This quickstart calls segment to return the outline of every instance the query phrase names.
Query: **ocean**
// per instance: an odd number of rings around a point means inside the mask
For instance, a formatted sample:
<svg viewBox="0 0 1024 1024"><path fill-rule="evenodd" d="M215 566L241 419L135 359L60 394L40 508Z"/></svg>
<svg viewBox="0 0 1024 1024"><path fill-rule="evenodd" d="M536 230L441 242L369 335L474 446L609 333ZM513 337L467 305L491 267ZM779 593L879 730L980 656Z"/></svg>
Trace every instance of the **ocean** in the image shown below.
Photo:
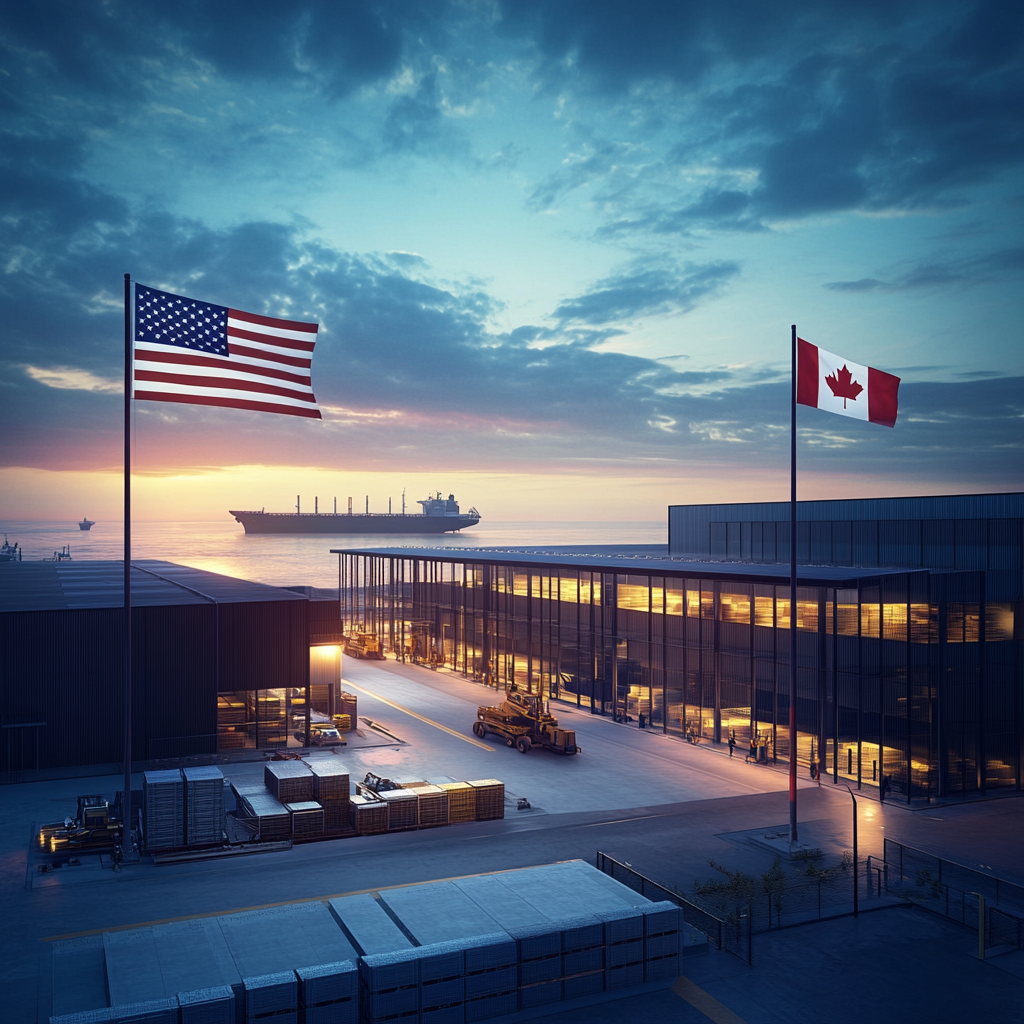
<svg viewBox="0 0 1024 1024"><path fill-rule="evenodd" d="M132 529L132 559L160 559L271 585L337 586L337 557L329 553L332 548L420 547L469 549L495 547L530 548L558 545L667 545L666 522L485 522L462 533L434 537L385 535L337 536L298 536L246 535L241 526L231 518L206 522L134 522ZM72 522L38 522L0 520L0 534L21 546L24 561L36 561L53 557L53 553L69 546L73 561L123 558L122 522L98 522L87 533Z"/></svg>

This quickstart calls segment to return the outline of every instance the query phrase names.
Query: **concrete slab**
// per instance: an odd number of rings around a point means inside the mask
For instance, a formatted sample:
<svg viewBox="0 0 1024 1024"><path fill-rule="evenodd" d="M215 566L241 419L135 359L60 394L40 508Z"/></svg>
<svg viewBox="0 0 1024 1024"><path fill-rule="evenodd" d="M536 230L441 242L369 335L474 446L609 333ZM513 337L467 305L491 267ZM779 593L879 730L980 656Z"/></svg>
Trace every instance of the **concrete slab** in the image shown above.
<svg viewBox="0 0 1024 1024"><path fill-rule="evenodd" d="M500 931L498 923L451 882L440 882L382 892L380 897L402 921L406 928L421 945L475 937Z"/></svg>
<svg viewBox="0 0 1024 1024"><path fill-rule="evenodd" d="M240 985L241 979L217 921L211 917L154 926L153 932L165 993L169 995L196 989L214 988Z"/></svg>
<svg viewBox="0 0 1024 1024"><path fill-rule="evenodd" d="M101 1008L109 1005L107 991L103 935L94 935L52 943L52 984L53 1014L58 1015Z"/></svg>
<svg viewBox="0 0 1024 1024"><path fill-rule="evenodd" d="M363 956L411 948L413 945L376 899L369 893L332 899L329 904L334 917L339 921L349 940Z"/></svg>
<svg viewBox="0 0 1024 1024"><path fill-rule="evenodd" d="M261 976L324 963L355 959L357 955L327 907L319 901L223 916L216 919L229 949L236 968L242 978Z"/></svg>
<svg viewBox="0 0 1024 1024"><path fill-rule="evenodd" d="M112 1006L163 998L165 994L156 947L151 927L126 931L104 933L103 937L108 995Z"/></svg>

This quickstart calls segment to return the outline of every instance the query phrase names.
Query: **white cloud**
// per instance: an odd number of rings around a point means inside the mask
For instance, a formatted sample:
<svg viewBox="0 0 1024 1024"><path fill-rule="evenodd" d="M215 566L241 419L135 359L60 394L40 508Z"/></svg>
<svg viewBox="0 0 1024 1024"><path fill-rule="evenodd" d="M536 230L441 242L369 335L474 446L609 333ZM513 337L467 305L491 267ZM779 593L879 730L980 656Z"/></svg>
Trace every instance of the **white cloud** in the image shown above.
<svg viewBox="0 0 1024 1024"><path fill-rule="evenodd" d="M58 367L44 368L27 365L25 371L30 378L48 387L61 390L72 390L105 393L123 393L123 382L117 379L104 378L82 369L71 367Z"/></svg>

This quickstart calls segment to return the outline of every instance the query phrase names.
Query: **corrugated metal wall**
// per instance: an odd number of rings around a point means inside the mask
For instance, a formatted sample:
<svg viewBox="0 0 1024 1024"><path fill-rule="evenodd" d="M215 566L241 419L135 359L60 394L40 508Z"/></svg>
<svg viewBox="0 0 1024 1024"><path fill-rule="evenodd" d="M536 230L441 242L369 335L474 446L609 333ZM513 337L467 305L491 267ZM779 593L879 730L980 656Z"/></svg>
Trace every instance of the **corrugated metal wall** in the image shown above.
<svg viewBox="0 0 1024 1024"><path fill-rule="evenodd" d="M217 752L217 691L306 686L308 675L308 601L238 603L133 608L133 760L141 761ZM39 768L53 768L121 762L123 750L123 612L114 608L6 613L0 616L5 642L0 648L0 719L4 724L42 720L47 726L39 731ZM0 771L16 770L36 769L35 730L30 738L14 728L0 730ZM220 654L218 670L218 615Z"/></svg>

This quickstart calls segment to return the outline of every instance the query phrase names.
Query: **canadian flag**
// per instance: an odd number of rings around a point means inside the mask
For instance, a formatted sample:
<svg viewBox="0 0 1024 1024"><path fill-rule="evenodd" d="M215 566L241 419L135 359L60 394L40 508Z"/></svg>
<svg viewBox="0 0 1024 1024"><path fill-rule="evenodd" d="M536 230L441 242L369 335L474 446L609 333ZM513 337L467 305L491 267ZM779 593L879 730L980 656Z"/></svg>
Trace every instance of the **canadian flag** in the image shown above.
<svg viewBox="0 0 1024 1024"><path fill-rule="evenodd" d="M894 427L897 417L899 377L849 360L820 348L798 338L797 383L797 402L835 413L887 426Z"/></svg>

